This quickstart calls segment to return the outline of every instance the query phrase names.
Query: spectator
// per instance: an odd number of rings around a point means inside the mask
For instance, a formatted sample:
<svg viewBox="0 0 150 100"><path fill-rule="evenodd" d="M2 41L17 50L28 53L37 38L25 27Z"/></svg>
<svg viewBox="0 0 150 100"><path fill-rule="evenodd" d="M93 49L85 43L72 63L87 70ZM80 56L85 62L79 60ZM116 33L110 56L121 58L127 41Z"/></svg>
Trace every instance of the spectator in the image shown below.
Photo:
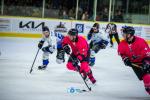
<svg viewBox="0 0 150 100"><path fill-rule="evenodd" d="M58 16L58 18L62 18L63 14L63 8L64 7L60 6Z"/></svg>
<svg viewBox="0 0 150 100"><path fill-rule="evenodd" d="M103 12L102 15L102 21L108 21L108 8L105 7Z"/></svg>
<svg viewBox="0 0 150 100"><path fill-rule="evenodd" d="M96 16L96 21L100 21L101 19L101 13L99 11Z"/></svg>
<svg viewBox="0 0 150 100"><path fill-rule="evenodd" d="M79 6L78 11L78 20L81 20L82 18L83 9Z"/></svg>
<svg viewBox="0 0 150 100"><path fill-rule="evenodd" d="M88 20L89 18L89 16L88 11L85 11L82 16L82 20Z"/></svg>
<svg viewBox="0 0 150 100"><path fill-rule="evenodd" d="M74 14L75 10L74 8L73 8L69 10L69 14L67 15L69 15L69 19L75 19L75 12Z"/></svg>
<svg viewBox="0 0 150 100"><path fill-rule="evenodd" d="M121 11L122 10L118 10L115 16L114 17L114 21L117 22L123 22L123 15Z"/></svg>
<svg viewBox="0 0 150 100"><path fill-rule="evenodd" d="M69 18L67 14L67 11L65 10L64 9L62 18L64 19L68 19Z"/></svg>
<svg viewBox="0 0 150 100"><path fill-rule="evenodd" d="M36 8L34 8L33 11L32 15L33 17L37 17L40 16L40 9Z"/></svg>

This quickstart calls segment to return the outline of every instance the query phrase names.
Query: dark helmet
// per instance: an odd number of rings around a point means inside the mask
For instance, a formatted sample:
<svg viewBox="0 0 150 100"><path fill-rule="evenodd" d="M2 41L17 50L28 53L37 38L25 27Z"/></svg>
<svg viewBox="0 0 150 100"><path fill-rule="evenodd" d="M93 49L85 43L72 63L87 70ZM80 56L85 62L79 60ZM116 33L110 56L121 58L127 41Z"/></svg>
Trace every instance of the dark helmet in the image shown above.
<svg viewBox="0 0 150 100"><path fill-rule="evenodd" d="M134 35L135 31L135 29L133 27L129 26L123 26L122 28L122 32L125 34L129 34Z"/></svg>
<svg viewBox="0 0 150 100"><path fill-rule="evenodd" d="M73 36L77 36L78 34L78 30L74 28L73 28L69 30L68 34Z"/></svg>
<svg viewBox="0 0 150 100"><path fill-rule="evenodd" d="M94 23L93 27L99 29L99 23Z"/></svg>
<svg viewBox="0 0 150 100"><path fill-rule="evenodd" d="M114 24L115 23L111 22L107 24L114 25Z"/></svg>
<svg viewBox="0 0 150 100"><path fill-rule="evenodd" d="M45 25L42 29L43 33L44 31L48 31L49 33L49 28L46 26Z"/></svg>

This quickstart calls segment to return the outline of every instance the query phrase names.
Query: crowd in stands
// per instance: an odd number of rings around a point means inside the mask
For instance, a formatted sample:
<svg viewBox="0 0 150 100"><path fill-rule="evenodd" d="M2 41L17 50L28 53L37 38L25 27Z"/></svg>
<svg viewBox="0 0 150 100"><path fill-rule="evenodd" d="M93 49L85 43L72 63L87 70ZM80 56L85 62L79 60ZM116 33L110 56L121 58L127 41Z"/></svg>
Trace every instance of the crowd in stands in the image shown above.
<svg viewBox="0 0 150 100"><path fill-rule="evenodd" d="M4 0L4 13L5 15L20 16L28 16L32 17L30 16L37 17L41 17L42 11L41 13L42 9L42 4L43 0Z"/></svg>
<svg viewBox="0 0 150 100"><path fill-rule="evenodd" d="M76 0L45 0L45 17L54 18L66 19L70 19L72 20L77 18L79 20L93 20L94 16L93 15L93 10L92 8L90 9L86 6L79 5L78 10L78 14L76 17ZM43 0L4 0L4 13L5 15L20 16L27 16L38 17L42 17ZM108 17L109 13L108 7L103 6L99 8L101 9L97 9L97 13L96 18L97 21L108 21ZM123 22L123 12L121 10L117 10L114 16L111 20L118 22Z"/></svg>

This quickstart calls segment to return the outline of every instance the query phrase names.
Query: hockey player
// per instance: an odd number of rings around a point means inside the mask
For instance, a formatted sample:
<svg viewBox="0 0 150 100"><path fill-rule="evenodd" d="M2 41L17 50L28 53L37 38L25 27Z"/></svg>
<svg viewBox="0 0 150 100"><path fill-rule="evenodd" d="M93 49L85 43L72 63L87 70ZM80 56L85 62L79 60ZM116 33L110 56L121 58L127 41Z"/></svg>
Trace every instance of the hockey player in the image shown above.
<svg viewBox="0 0 150 100"><path fill-rule="evenodd" d="M99 24L97 23L95 23L88 34L87 37L88 40L91 40L89 45L90 47L90 54L89 65L92 66L95 64L95 54L98 53L99 50L101 49L105 49L108 43L108 39L107 36L108 38L107 34L106 34L102 31L103 30L99 31Z"/></svg>
<svg viewBox="0 0 150 100"><path fill-rule="evenodd" d="M55 32L55 36L57 37L57 50L56 61L59 65L60 64L65 62L65 53L62 46L62 41L65 35L62 34L58 32Z"/></svg>
<svg viewBox="0 0 150 100"><path fill-rule="evenodd" d="M83 76L85 80L87 76L88 76L88 77L93 84L96 82L95 78L93 76L92 71L89 66L88 62L89 58L89 51L88 44L86 40L86 39L81 36L78 35L78 31L75 29L70 29L68 33L68 36L65 36L63 40L63 48L65 52L69 55L70 55L69 59L67 64L67 68L70 70L79 71ZM80 66L78 66L78 63L80 63ZM71 50L73 52L70 54Z"/></svg>
<svg viewBox="0 0 150 100"><path fill-rule="evenodd" d="M146 91L150 94L150 49L148 45L145 40L139 37L135 36L134 35L135 31L133 27L128 26L124 26L123 28L122 26L122 33L124 40L121 41L118 47L118 52L120 56L121 56L123 61L125 65L130 67L132 68L139 79L139 80L143 80Z"/></svg>
<svg viewBox="0 0 150 100"><path fill-rule="evenodd" d="M38 48L41 49L42 49L43 53L43 65L39 66L38 69L46 69L47 66L49 62L49 54L52 54L53 53L55 49L55 45L52 44L52 41L49 29L47 26L44 26L42 29L43 36L38 45ZM48 46L43 47L44 42L47 42L48 44Z"/></svg>
<svg viewBox="0 0 150 100"><path fill-rule="evenodd" d="M108 23L106 27L105 32L109 33L109 35L111 47L113 47L113 40L112 42L113 35L118 44L120 43L119 36L118 35L117 28L116 24L112 23Z"/></svg>

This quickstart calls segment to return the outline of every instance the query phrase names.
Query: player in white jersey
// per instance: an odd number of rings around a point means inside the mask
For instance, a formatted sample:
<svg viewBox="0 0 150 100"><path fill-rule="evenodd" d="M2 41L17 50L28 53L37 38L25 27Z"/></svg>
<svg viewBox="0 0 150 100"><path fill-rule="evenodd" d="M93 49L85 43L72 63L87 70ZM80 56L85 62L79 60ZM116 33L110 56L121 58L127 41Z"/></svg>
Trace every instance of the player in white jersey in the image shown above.
<svg viewBox="0 0 150 100"><path fill-rule="evenodd" d="M38 45L38 48L41 49L42 49L43 53L43 64L37 68L40 69L46 69L47 66L49 62L49 54L52 54L55 50L55 48L56 44L53 44L52 41L51 35L48 27L46 26L45 25L42 29L43 36ZM44 47L43 46L44 42L47 42L48 45Z"/></svg>
<svg viewBox="0 0 150 100"><path fill-rule="evenodd" d="M92 66L95 64L95 54L98 53L99 50L101 49L105 49L108 43L108 37L106 33L102 30L99 30L99 24L97 23L95 23L88 34L87 38L88 38L89 41L90 39L90 45L89 43L90 49L90 54L89 65Z"/></svg>

